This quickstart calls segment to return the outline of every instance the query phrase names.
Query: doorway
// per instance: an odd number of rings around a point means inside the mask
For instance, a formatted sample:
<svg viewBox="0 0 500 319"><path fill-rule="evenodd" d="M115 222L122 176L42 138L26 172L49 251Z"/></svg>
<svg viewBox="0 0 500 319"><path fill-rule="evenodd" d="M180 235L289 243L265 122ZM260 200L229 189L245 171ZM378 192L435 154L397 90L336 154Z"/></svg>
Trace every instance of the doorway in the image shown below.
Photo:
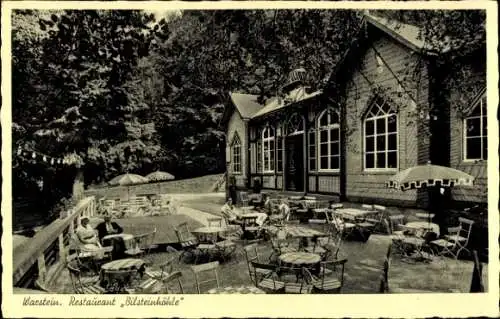
<svg viewBox="0 0 500 319"><path fill-rule="evenodd" d="M286 173L286 190L293 191L304 191L304 170L303 147L303 134L299 134L295 135L291 135L286 137L285 142L285 150L286 165L285 169Z"/></svg>

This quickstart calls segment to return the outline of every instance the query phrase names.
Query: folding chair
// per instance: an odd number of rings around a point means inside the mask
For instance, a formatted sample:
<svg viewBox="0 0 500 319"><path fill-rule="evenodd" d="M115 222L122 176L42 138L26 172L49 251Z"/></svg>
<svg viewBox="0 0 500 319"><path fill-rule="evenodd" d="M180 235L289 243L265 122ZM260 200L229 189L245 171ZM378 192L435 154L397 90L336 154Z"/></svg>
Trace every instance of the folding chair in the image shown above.
<svg viewBox="0 0 500 319"><path fill-rule="evenodd" d="M73 288L75 293L80 294L104 294L106 291L106 289L99 285L99 276L87 277L82 276L81 270L79 269L77 264L73 261L69 261L66 266L68 270Z"/></svg>
<svg viewBox="0 0 500 319"><path fill-rule="evenodd" d="M174 231L175 231L178 240L183 250L179 256L179 260L181 260L183 256L187 253L191 254L192 256L196 256L197 252L198 240L189 230L187 222L183 222L176 227Z"/></svg>
<svg viewBox="0 0 500 319"><path fill-rule="evenodd" d="M366 221L372 224L373 224L373 231L376 232L381 233L386 230L385 229L384 221L386 216L385 212L386 208L385 206L377 205L373 205L373 209L378 211L374 213L367 216Z"/></svg>
<svg viewBox="0 0 500 319"><path fill-rule="evenodd" d="M177 254L172 254L172 256L168 256L168 258L158 266L158 269L146 269L145 274L151 278L161 281L172 273L173 269L173 265L175 261L178 257Z"/></svg>
<svg viewBox="0 0 500 319"><path fill-rule="evenodd" d="M319 276L314 276L308 269L304 269L304 273L306 274L305 281L312 285L312 293L340 293L343 286L344 280L345 263L347 262L347 259L341 259L343 260L328 261L324 261L320 262L321 270ZM336 268L339 266L340 270Z"/></svg>
<svg viewBox="0 0 500 319"><path fill-rule="evenodd" d="M246 192L240 192L240 198L242 206L248 206L249 200L248 193Z"/></svg>
<svg viewBox="0 0 500 319"><path fill-rule="evenodd" d="M223 218L219 217L214 217L212 218L207 218L207 226L210 227L223 227Z"/></svg>
<svg viewBox="0 0 500 319"><path fill-rule="evenodd" d="M264 277L270 274L273 271L266 269L256 269L258 270L253 269L252 262L254 262L261 263L260 256L258 252L257 244L252 244L243 247L243 250L247 264L251 281L254 282L261 280ZM255 278L256 275L259 278Z"/></svg>
<svg viewBox="0 0 500 319"><path fill-rule="evenodd" d="M474 221L465 218L459 217L459 226L450 228L447 229L449 234L444 237L446 238L435 240L430 243L439 250L438 253L440 255L446 255L448 254L452 256L456 259L458 259L460 252L463 250L467 251L470 255L470 251L467 247L474 222Z"/></svg>
<svg viewBox="0 0 500 319"><path fill-rule="evenodd" d="M178 286L178 291L174 291L177 293L183 294L184 290L183 285L181 279L183 274L179 271L177 271L170 274L164 278L162 280L163 286L165 289L167 294L169 294L174 293L171 288L171 283L176 282L177 282Z"/></svg>
<svg viewBox="0 0 500 319"><path fill-rule="evenodd" d="M277 273L277 266L273 264L260 263L252 261L251 263L254 271L254 285L259 288L264 290L267 292L279 293L283 291L285 287L285 283L280 280ZM268 270L268 275L264 276L261 280L258 273L262 273Z"/></svg>
<svg viewBox="0 0 500 319"><path fill-rule="evenodd" d="M198 294L201 294L201 285L205 285L209 283L216 283L216 288L220 288L220 283L218 273L219 261L215 261L203 264L191 266L191 270L193 271L195 278L196 286ZM200 278L201 276L208 277L208 279L204 278Z"/></svg>
<svg viewBox="0 0 500 319"><path fill-rule="evenodd" d="M157 246L153 244L156 231L156 226L152 232L145 233L140 235L134 236L134 246L131 248L125 251L125 254L129 256L139 257L139 258L145 255L149 255L150 249L157 247Z"/></svg>
<svg viewBox="0 0 500 319"><path fill-rule="evenodd" d="M305 268L301 267L295 267L279 266L277 272L280 279L285 284L284 288L284 292L288 294L306 294L311 293L313 286L304 280L304 274Z"/></svg>
<svg viewBox="0 0 500 319"><path fill-rule="evenodd" d="M396 215L390 215L388 218L388 224L385 226L388 226L388 232L390 235L392 242L392 244L397 252L402 256L406 256L405 247L403 244L404 237L404 224L405 216L401 214Z"/></svg>

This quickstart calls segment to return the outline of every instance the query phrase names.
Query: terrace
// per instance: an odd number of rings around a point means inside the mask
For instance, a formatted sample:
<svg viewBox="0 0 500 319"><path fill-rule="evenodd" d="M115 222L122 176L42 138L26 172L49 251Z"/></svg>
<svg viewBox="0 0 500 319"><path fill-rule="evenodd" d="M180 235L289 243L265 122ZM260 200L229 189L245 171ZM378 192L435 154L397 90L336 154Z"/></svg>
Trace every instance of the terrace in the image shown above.
<svg viewBox="0 0 500 319"><path fill-rule="evenodd" d="M470 291L472 276L475 265L473 261L452 258L435 254L424 262L416 258L407 258L398 253L394 248L392 235L374 233L364 242L345 238L341 240L339 252L336 260L347 259L340 292L346 294L380 293L381 283L385 282L389 288L384 292L399 293L410 292L465 293ZM146 272L157 269L168 260L172 261L167 271L170 274L178 272L182 274L180 279L184 293L197 293L196 279L192 267L195 263L192 257L178 258L183 249L175 232L181 224L186 223L189 230L194 231L203 226L209 226L209 219L220 216L220 209L223 198L218 194L208 194L204 196L177 196L178 206L167 214L154 216L141 216L121 218L114 220L123 227L123 232L135 236L146 233L152 229L157 229L152 243L156 246L139 256L146 266ZM96 201L93 196L81 201L70 215L56 221L30 240L17 247L14 256L14 281L17 287L14 292L22 292L22 288L34 289L41 288L54 293L68 294L75 293L66 262L70 245L70 235L78 225L81 218L89 216L94 224L99 220L96 211ZM244 250L244 246L250 243L256 243L261 262L276 264L276 250L268 236L262 236L258 240L240 239L233 236L234 250L222 259L216 254L207 259L206 254L198 259L196 264L200 265L212 260L219 260L217 271L220 287L255 287L258 283L252 280ZM292 217L282 223L279 228L288 229L299 227L304 231L328 232L328 223L311 221L307 223L301 223ZM179 293L178 285L160 283L150 291L142 290L142 293ZM487 279L488 268L486 263L481 271L485 290L487 291ZM387 250L392 245L393 247L389 263L385 263ZM290 244L294 247L300 247L300 242L290 238ZM387 280L384 280L384 264L387 271ZM87 276L103 273L101 270Z"/></svg>

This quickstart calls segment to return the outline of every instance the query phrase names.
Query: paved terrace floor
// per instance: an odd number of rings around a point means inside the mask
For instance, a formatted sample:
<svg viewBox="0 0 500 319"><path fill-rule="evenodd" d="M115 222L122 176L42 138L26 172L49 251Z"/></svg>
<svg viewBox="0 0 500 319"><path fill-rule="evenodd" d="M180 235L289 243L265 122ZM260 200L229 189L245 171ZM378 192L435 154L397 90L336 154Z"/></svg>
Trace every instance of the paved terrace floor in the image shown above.
<svg viewBox="0 0 500 319"><path fill-rule="evenodd" d="M469 291L471 280L473 263L468 261L458 261L448 258L436 258L432 263L410 263L403 261L397 256L393 256L389 276L389 284L392 288L415 289L427 290L444 293L460 292L465 293ZM346 266L345 279L343 293L377 293L380 281L380 277L385 254L390 243L389 235L372 235L366 243L350 241L344 241L339 258L347 258L348 262ZM251 284L245 259L240 245L231 260L222 264L219 272L221 284L225 286ZM183 282L186 293L195 293L194 276L190 269L190 263L178 262L174 266L175 270L181 271L183 275ZM206 218L212 215L198 210L182 206L178 213L202 224L206 224ZM53 286L54 291L58 293L73 293L67 270L63 270L60 276ZM170 254L166 252L155 252L144 258L153 266L166 260ZM264 242L259 244L261 254L264 261L271 253L270 243ZM120 220L123 224L137 225L137 218L126 220ZM487 289L487 264L483 269L483 274L485 289ZM147 218L157 218L161 221L161 217L143 217Z"/></svg>

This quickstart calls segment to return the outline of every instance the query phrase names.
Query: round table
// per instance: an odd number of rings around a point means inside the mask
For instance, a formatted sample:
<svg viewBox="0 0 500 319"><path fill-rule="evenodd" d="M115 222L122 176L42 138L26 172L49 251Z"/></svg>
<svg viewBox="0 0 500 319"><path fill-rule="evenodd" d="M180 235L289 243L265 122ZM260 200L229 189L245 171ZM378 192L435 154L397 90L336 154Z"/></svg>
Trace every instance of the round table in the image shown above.
<svg viewBox="0 0 500 319"><path fill-rule="evenodd" d="M222 233L227 231L228 229L224 227L212 226L207 226L203 227L200 227L191 232L196 235L199 241L203 243L209 242L212 243L212 242L217 241L219 233Z"/></svg>
<svg viewBox="0 0 500 319"><path fill-rule="evenodd" d="M105 264L101 266L101 270L105 271L110 270L122 270L139 269L145 266L145 261L141 259L133 258L124 258L126 259L121 259L112 261Z"/></svg>
<svg viewBox="0 0 500 319"><path fill-rule="evenodd" d="M410 222L404 225L405 228L416 233L420 231L424 233L427 231L431 231L435 233L439 236L439 225L435 224L436 223L431 223L424 221L418 221L414 222Z"/></svg>
<svg viewBox="0 0 500 319"><path fill-rule="evenodd" d="M288 252L290 253L285 253L279 256L280 261L286 264L299 265L299 266L303 265L308 266L314 265L320 262L321 260L321 256L317 254L313 253L303 252Z"/></svg>
<svg viewBox="0 0 500 319"><path fill-rule="evenodd" d="M142 279L145 269L145 263L142 259L130 258L126 258L124 259L120 259L109 262L101 266L100 277L100 282L102 287L106 287L106 289L111 290L122 291L124 284L129 286L130 282L125 283L121 280L117 281L117 278L110 277L107 273L109 271L131 271L135 269ZM133 277L127 278L132 281Z"/></svg>
<svg viewBox="0 0 500 319"><path fill-rule="evenodd" d="M265 291L262 290L254 286L238 286L236 287L223 287L210 289L207 293L210 294L265 294Z"/></svg>

